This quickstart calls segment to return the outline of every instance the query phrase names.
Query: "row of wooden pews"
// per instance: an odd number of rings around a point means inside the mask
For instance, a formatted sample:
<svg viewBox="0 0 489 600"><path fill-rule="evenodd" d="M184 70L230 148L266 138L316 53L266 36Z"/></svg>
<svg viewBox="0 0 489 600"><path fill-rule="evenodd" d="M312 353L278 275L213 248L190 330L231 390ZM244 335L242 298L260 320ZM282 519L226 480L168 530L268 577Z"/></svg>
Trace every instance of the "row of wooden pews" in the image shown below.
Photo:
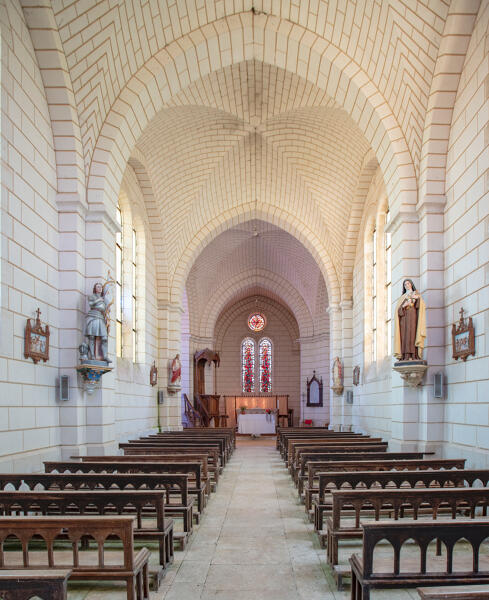
<svg viewBox="0 0 489 600"><path fill-rule="evenodd" d="M465 459L438 459L428 453L404 452L389 452L387 444L378 438L352 433L338 433L322 428L284 428L277 431L277 446L296 486L308 519L313 523L322 547L326 547L326 559L340 590L351 579L351 600L368 600L372 589L419 587L420 598L433 600L489 597L489 561L489 521L487 514L489 499L489 470L465 469ZM440 587L449 582L452 587Z"/></svg>
<svg viewBox="0 0 489 600"><path fill-rule="evenodd" d="M109 581L123 581L126 586L128 600L148 600L150 587L157 590L168 567L173 562L175 545L184 547L205 510L210 496L217 488L220 475L235 449L235 432L231 429L192 429L179 432L164 432L119 445L124 454L100 456L72 456L70 461L50 461L44 463L45 473L0 473L0 598L28 599L34 596L47 600L64 600L68 580Z"/></svg>

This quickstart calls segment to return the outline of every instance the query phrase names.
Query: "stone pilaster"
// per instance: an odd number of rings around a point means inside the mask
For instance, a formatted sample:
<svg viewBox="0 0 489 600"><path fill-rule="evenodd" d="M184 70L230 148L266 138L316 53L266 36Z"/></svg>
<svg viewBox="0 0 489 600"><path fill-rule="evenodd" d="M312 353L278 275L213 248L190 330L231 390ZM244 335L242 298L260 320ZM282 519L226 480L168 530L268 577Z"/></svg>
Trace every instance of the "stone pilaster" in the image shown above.
<svg viewBox="0 0 489 600"><path fill-rule="evenodd" d="M163 391L164 400L163 404L158 405L159 415L159 423L162 430L177 430L182 428L181 413L181 392L173 395L169 394L167 387L169 382L170 366L171 362L177 353L181 354L181 320L184 309L179 303L172 303L158 302L158 322L159 326L158 345L158 389Z"/></svg>

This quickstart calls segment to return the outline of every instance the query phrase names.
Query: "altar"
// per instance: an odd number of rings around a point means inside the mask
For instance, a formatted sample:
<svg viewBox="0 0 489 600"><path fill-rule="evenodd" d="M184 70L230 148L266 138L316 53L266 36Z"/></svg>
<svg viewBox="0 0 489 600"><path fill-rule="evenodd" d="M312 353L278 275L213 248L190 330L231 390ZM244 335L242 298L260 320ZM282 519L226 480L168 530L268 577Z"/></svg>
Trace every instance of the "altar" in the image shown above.
<svg viewBox="0 0 489 600"><path fill-rule="evenodd" d="M238 424L238 419L241 408L245 408L246 412L258 409L264 411L268 409L274 412L279 411L275 421L278 421L278 415L287 415L288 413L288 395L282 394L269 394L264 393L258 394L227 395L224 395L225 412L229 417L227 424L228 427L236 427Z"/></svg>
<svg viewBox="0 0 489 600"><path fill-rule="evenodd" d="M252 434L256 435L265 434L275 434L276 430L276 416L274 412L269 414L264 411L255 411L238 414L238 434Z"/></svg>

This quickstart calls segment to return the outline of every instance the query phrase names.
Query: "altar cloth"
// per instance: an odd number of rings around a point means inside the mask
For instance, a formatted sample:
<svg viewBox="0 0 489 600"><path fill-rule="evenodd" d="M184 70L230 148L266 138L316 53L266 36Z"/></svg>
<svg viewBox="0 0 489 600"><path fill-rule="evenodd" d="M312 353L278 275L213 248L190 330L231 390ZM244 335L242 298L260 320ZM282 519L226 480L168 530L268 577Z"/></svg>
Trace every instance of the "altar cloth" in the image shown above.
<svg viewBox="0 0 489 600"><path fill-rule="evenodd" d="M250 414L246 413L244 414L238 414L238 433L243 434L275 434L276 430L275 418L274 414L267 415L266 413Z"/></svg>

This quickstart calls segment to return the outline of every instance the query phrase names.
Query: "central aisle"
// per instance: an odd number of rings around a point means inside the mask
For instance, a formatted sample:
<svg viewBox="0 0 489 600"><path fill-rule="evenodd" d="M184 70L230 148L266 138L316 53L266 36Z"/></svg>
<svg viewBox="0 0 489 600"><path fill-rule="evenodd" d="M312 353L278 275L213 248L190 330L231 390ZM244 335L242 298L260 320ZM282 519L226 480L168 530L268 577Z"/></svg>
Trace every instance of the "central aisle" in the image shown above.
<svg viewBox="0 0 489 600"><path fill-rule="evenodd" d="M325 550L321 550L310 525L305 522L304 506L298 504L297 493L275 447L275 440L264 438L256 440L238 439L238 446L219 483L217 493L213 494L201 524L186 552L177 554L178 558L167 575L157 597L172 600L218 599L223 600L323 600L330 598L349 598L349 593L332 592L324 571Z"/></svg>

